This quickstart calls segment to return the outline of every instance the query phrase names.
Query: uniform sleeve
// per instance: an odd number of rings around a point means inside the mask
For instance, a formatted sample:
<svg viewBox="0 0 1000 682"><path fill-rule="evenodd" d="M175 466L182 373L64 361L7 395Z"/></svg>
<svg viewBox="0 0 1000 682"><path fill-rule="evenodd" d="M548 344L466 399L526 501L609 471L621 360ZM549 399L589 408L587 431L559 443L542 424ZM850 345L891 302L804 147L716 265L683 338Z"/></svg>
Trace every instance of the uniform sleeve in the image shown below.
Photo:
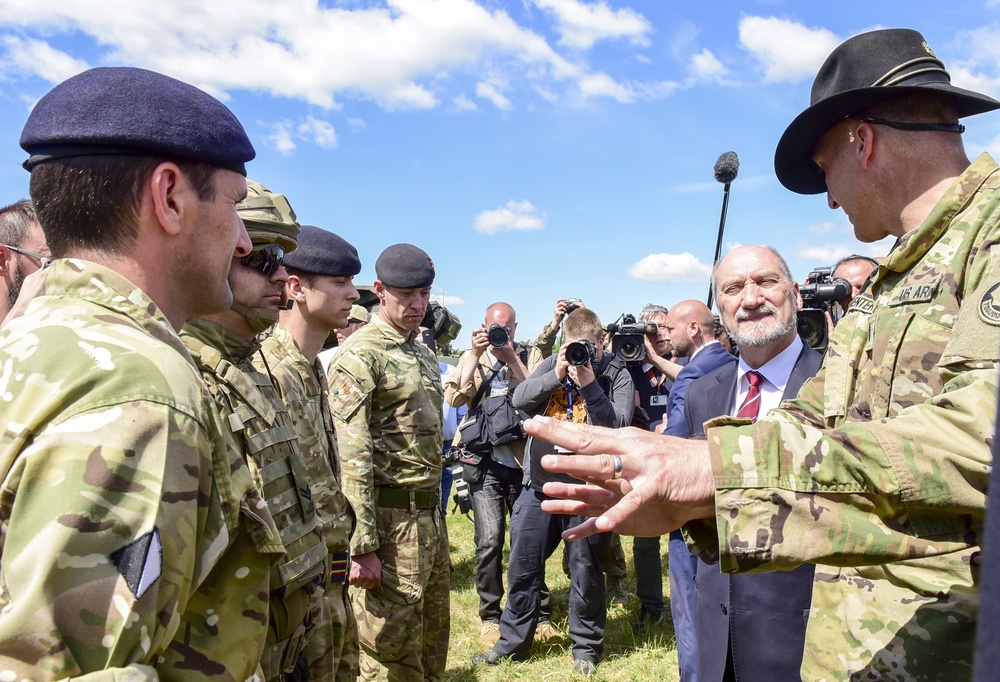
<svg viewBox="0 0 1000 682"><path fill-rule="evenodd" d="M532 341L529 345L537 352L541 359L544 359L552 356L555 342L561 328L561 324L554 321L548 322L536 339Z"/></svg>
<svg viewBox="0 0 1000 682"><path fill-rule="evenodd" d="M87 675L87 679L150 679L144 663L154 662L173 641L192 592L225 547L226 528L207 528L207 506L214 497L210 440L196 422L162 404L134 401L128 404L94 408L50 425L21 450L3 482L0 511L3 521L0 609L0 670L14 672L17 679L43 679ZM190 657L204 657L206 650L195 650L208 639L203 627L197 632L185 632ZM190 679L204 679L192 663ZM209 548L214 532L222 547Z"/></svg>
<svg viewBox="0 0 1000 682"><path fill-rule="evenodd" d="M351 541L351 551L355 556L375 551L380 545L376 525L376 512L373 455L373 440L371 431L372 395L377 384L368 353L355 345L350 353L340 352L331 368L329 380L331 410L338 423L336 429L337 442L342 465L343 489L356 514L356 529Z"/></svg>
<svg viewBox="0 0 1000 682"><path fill-rule="evenodd" d="M910 391L928 382L921 373L937 372L942 380L942 390L885 417L865 420L856 417L857 401L845 420L825 397L840 392L842 382L829 357L816 377L805 384L797 400L788 402L754 425L740 428L725 425L725 419L714 421L708 437L716 483L716 516L722 571L751 571L767 563L773 568L788 568L806 561L845 566L883 563L962 550L982 543L986 483L991 469L990 441L996 424L998 327L983 320L977 307L1000 282L994 271L963 305L952 330L935 326L934 321L912 319L906 328L916 349L921 341L935 334L943 351L937 363L918 365L894 379ZM893 350L885 354L887 361L899 362ZM887 329L883 337L897 333Z"/></svg>

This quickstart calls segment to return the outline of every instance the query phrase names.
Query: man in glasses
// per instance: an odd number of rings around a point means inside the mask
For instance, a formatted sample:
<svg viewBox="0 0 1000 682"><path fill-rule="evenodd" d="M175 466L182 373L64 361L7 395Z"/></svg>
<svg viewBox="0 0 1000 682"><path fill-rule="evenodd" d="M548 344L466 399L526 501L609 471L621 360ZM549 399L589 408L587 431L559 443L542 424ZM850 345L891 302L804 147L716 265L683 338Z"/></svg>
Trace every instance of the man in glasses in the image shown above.
<svg viewBox="0 0 1000 682"><path fill-rule="evenodd" d="M10 311L19 294L24 278L47 265L50 259L44 233L37 219L36 213L29 199L23 199L15 203L0 209L0 278L0 321Z"/></svg>
<svg viewBox="0 0 1000 682"><path fill-rule="evenodd" d="M255 153L239 121L221 102L188 84L144 69L116 67L88 70L56 86L35 105L21 134L33 204L55 262L39 274L29 306L19 306L0 332L0 355L5 385L0 401L0 518L4 540L0 555L0 669L4 677L39 680L71 678L193 680L247 679L255 673L265 638L269 568L284 550L246 464L237 453L177 331L188 317L223 311L233 300L227 277L232 259L249 254L250 242L235 207L246 194L245 165Z"/></svg>
<svg viewBox="0 0 1000 682"><path fill-rule="evenodd" d="M346 325L354 302L360 298L352 279L361 271L361 263L356 249L340 236L315 226L305 225L300 230L296 251L285 256L284 264L288 272L286 288L291 308L280 311L280 321L263 344L263 355L254 359L259 370L273 372L280 395L292 414L318 514L324 529L331 566L322 587L324 595L314 613L314 629L305 651L311 678L330 682L357 680L359 660L357 625L348 596L348 581L350 538L355 526L355 515L342 490L341 461L337 448L325 371L317 356L329 333Z"/></svg>
<svg viewBox="0 0 1000 682"><path fill-rule="evenodd" d="M294 250L300 227L285 197L248 180L248 196L236 206L252 242L252 251L246 256L233 258L230 278L234 302L226 311L191 319L185 324L181 335L205 379L238 448L256 478L278 530L286 555L272 568L267 638L260 666L267 681L286 682L309 679L305 651L312 623L310 614L320 597L331 566L291 414L279 397L266 363L259 363L260 371L253 366L253 357L261 355L258 337L275 323L285 303L284 286L289 277L283 266L284 253Z"/></svg>

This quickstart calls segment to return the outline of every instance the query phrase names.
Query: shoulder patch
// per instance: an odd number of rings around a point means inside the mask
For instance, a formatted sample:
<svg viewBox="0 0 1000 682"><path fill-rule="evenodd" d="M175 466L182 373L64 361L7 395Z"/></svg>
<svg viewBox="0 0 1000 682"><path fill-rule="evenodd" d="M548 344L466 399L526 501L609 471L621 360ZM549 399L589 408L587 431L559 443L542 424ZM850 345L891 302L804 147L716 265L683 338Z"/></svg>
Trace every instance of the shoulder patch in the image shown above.
<svg viewBox="0 0 1000 682"><path fill-rule="evenodd" d="M979 315L982 320L988 324L996 326L1000 326L1000 281L989 288L983 295L978 304Z"/></svg>
<svg viewBox="0 0 1000 682"><path fill-rule="evenodd" d="M162 571L162 550L158 529L155 529L112 553L109 557L123 577L131 592L138 599L158 580Z"/></svg>

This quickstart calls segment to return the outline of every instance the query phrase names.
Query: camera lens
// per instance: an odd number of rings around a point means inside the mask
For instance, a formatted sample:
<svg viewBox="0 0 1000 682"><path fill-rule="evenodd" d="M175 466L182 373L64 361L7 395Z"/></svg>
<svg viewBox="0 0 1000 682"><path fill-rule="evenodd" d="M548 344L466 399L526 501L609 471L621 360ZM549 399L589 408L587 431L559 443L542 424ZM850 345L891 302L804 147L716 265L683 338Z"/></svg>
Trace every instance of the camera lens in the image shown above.
<svg viewBox="0 0 1000 682"><path fill-rule="evenodd" d="M644 344L638 343L634 337L623 337L616 346L615 352L618 357L625 361L635 361L641 359L644 354Z"/></svg>
<svg viewBox="0 0 1000 682"><path fill-rule="evenodd" d="M509 335L506 328L494 322L490 327L487 332L488 341L492 347L499 348L506 346L509 340Z"/></svg>
<svg viewBox="0 0 1000 682"><path fill-rule="evenodd" d="M590 358L590 354L586 346L582 343L578 341L567 345L565 356L567 361L570 365L581 366L587 364Z"/></svg>

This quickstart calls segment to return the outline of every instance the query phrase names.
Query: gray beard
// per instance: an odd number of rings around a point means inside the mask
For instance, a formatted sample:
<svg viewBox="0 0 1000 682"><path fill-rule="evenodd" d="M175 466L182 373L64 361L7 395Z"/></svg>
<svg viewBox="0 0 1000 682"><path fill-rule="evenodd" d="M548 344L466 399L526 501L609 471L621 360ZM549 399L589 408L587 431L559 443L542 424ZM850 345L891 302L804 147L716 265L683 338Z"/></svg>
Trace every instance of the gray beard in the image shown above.
<svg viewBox="0 0 1000 682"><path fill-rule="evenodd" d="M727 330L730 337L739 347L750 348L765 346L777 342L797 330L797 325L795 317L783 323L778 319L779 311L771 303L765 303L756 309L748 311L741 311L736 314L735 322L739 323L741 318L760 311L771 313L774 324L767 326L768 320L766 319L747 326Z"/></svg>

